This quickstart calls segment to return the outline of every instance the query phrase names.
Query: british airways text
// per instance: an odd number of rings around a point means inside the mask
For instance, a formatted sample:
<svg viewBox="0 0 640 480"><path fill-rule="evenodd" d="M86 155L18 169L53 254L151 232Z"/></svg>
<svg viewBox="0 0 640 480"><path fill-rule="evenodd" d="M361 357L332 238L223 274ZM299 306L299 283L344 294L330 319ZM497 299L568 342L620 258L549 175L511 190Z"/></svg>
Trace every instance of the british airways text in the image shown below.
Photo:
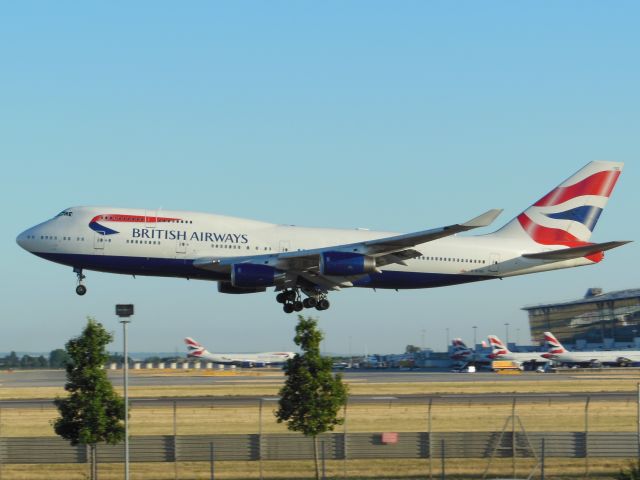
<svg viewBox="0 0 640 480"><path fill-rule="evenodd" d="M153 229L142 228L132 228L132 238L168 240L184 240L206 242L216 242L227 243L244 244L248 243L248 238L247 234L224 233L208 232L189 232L181 230Z"/></svg>

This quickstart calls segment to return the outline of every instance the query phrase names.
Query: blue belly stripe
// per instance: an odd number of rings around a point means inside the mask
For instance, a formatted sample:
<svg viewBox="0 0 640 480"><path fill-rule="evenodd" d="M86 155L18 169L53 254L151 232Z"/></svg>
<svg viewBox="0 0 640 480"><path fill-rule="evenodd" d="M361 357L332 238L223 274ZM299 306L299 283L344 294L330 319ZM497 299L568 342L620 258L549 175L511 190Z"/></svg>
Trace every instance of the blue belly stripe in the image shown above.
<svg viewBox="0 0 640 480"><path fill-rule="evenodd" d="M183 259L119 256L32 252L37 256L56 263L96 271L131 275L173 277L212 280L229 280L229 275L194 268L192 259ZM394 271L384 271L380 273L370 274L353 283L355 287L389 289L408 289L429 288L468 283L496 278L486 276Z"/></svg>

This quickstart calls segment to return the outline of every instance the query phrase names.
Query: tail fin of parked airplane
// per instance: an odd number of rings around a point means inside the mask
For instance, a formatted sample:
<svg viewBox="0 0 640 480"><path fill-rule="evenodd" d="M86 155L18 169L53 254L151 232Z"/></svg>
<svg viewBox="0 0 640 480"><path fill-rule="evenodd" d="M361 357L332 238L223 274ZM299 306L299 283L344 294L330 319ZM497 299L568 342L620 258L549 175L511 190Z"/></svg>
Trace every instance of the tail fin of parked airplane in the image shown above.
<svg viewBox="0 0 640 480"><path fill-rule="evenodd" d="M199 343L190 337L185 337L184 341L187 346L187 357L200 357L208 353L206 349Z"/></svg>
<svg viewBox="0 0 640 480"><path fill-rule="evenodd" d="M509 354L510 352L507 346L503 344L503 343L498 337L493 335L489 335L488 337L492 350L488 357L493 359L501 357L500 356Z"/></svg>
<svg viewBox="0 0 640 480"><path fill-rule="evenodd" d="M620 162L592 161L543 197L499 230L491 234L499 237L528 239L542 245L566 246L572 248L586 245L619 177L624 164Z"/></svg>
<svg viewBox="0 0 640 480"><path fill-rule="evenodd" d="M459 361L463 360L468 361L473 355L473 350L466 346L465 342L460 338L454 338L451 343L452 343L452 349L450 358L454 360Z"/></svg>
<svg viewBox="0 0 640 480"><path fill-rule="evenodd" d="M550 332L544 332L545 343L548 349L548 353L554 355L558 354L567 353L567 350L563 346L559 340Z"/></svg>
<svg viewBox="0 0 640 480"><path fill-rule="evenodd" d="M457 350L468 350L468 348L464 342L461 338L454 338L452 341L452 346L454 351Z"/></svg>

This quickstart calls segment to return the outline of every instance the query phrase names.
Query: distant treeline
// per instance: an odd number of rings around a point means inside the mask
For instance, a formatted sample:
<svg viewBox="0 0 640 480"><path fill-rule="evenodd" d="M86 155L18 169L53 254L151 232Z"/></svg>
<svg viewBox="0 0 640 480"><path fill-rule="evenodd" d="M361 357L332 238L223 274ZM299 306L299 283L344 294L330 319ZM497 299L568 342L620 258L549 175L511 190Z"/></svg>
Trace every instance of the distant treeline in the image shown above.
<svg viewBox="0 0 640 480"><path fill-rule="evenodd" d="M67 352L63 349L56 349L51 351L47 357L43 355L38 356L26 355L19 356L13 350L10 354L0 358L0 369L12 369L16 368L27 369L64 369L69 359ZM147 362L155 362L153 363L175 361L175 358L163 358L153 356L142 361ZM120 354L111 354L107 363L116 363L121 364L124 357Z"/></svg>

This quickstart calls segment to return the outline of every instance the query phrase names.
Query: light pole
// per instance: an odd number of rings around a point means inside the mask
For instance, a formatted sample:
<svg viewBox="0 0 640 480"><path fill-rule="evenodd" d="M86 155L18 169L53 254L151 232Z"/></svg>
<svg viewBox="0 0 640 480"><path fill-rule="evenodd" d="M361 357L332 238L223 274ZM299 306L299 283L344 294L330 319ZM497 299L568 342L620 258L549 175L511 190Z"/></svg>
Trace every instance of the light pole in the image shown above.
<svg viewBox="0 0 640 480"><path fill-rule="evenodd" d="M509 341L509 328L510 322L509 324L508 322L504 324L506 328L506 344L508 347Z"/></svg>
<svg viewBox="0 0 640 480"><path fill-rule="evenodd" d="M129 480L129 433L128 422L129 418L128 409L128 360L127 337L127 324L130 323L129 317L134 314L134 304L116 304L116 315L121 318L120 322L123 326L123 355L124 359L123 364L124 388L125 420L125 448L124 471L124 479Z"/></svg>

